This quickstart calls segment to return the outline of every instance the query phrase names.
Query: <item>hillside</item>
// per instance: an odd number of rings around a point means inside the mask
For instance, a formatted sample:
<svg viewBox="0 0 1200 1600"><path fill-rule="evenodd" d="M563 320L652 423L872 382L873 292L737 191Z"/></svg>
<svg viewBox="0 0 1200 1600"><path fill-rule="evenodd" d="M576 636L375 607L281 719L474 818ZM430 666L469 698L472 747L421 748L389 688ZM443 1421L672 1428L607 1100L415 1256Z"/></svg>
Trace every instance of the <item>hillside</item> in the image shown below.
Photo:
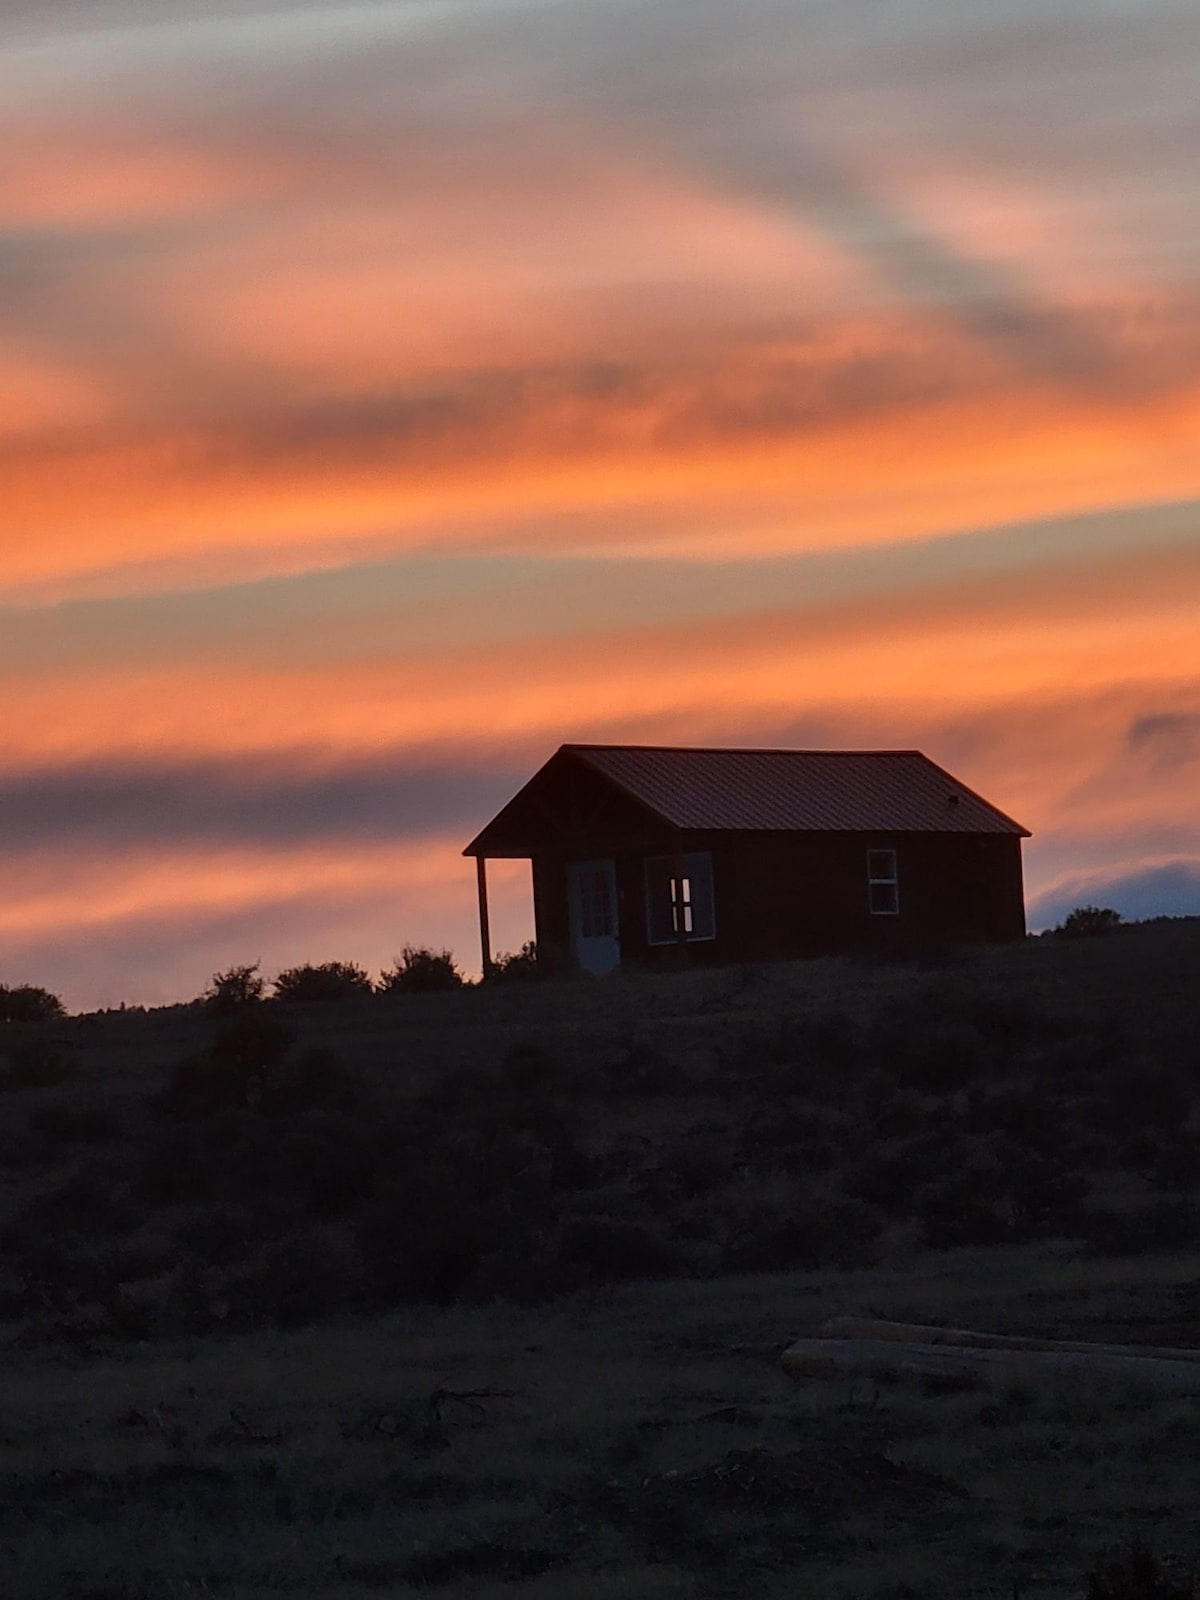
<svg viewBox="0 0 1200 1600"><path fill-rule="evenodd" d="M1200 924L1192 920L969 954L924 968L825 962L664 977L536 984L209 1017L196 1007L105 1014L4 1030L0 1079L8 1491L0 1531L13 1560L13 1595L480 1593L517 1581L542 1594L795 1594L895 1596L1077 1593L1086 1562L1117 1532L1140 1526L1190 1557L1179 1466L1200 1441L1193 1402L1079 1388L893 1383L868 1394L829 1379L800 1387L778 1368L782 1346L835 1310L1032 1333L1166 1344L1195 1342L1200 1225L1195 1121L1200 1072Z"/></svg>

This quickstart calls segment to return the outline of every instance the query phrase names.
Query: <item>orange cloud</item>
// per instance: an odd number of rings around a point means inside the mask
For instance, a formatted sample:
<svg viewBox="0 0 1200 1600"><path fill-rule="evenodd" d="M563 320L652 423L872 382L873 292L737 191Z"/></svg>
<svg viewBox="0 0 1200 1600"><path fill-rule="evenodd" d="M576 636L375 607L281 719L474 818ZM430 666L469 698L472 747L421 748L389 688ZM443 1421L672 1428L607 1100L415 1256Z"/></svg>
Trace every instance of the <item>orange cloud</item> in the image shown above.
<svg viewBox="0 0 1200 1600"><path fill-rule="evenodd" d="M221 663L207 651L194 664L172 656L140 665L75 663L56 674L41 664L27 681L17 661L8 668L7 762L13 763L118 751L251 752L303 748L348 754L402 745L490 739L582 736L579 730L683 714L700 707L740 708L747 719L801 704L852 713L865 701L889 706L902 718L921 706L982 712L1014 696L1035 700L1070 682L1076 691L1130 681L1176 683L1200 669L1193 597L1200 578L1200 547L1186 546L932 585L898 602L889 594L834 605L793 606L684 624L544 635L472 650L455 635L442 651L413 654L374 631L357 650L345 633L323 654L319 637L304 636L286 662L255 657L252 634Z"/></svg>
<svg viewBox="0 0 1200 1600"><path fill-rule="evenodd" d="M180 140L163 129L148 139L144 127L75 123L66 118L49 123L9 122L5 128L6 160L0 171L0 220L8 228L87 231L124 229L134 224L162 225L245 206L250 202L299 189L303 177L312 178L295 164L259 150L226 151Z"/></svg>
<svg viewBox="0 0 1200 1600"><path fill-rule="evenodd" d="M978 398L905 396L872 405L869 372L848 415L836 416L838 372L822 371L808 409L781 386L813 380L803 360L773 365L769 353L759 363L735 361L714 372L641 380L598 373L591 391L562 389L553 377L401 399L377 409L283 414L236 429L198 425L97 438L64 450L59 443L10 444L5 453L7 550L3 584L10 591L156 566L165 571L274 553L285 571L307 558L315 567L384 550L486 544L518 549L543 537L542 518L562 517L557 543L606 550L724 554L841 547L1200 493L1200 389L1175 387L1130 398L1066 396L1009 382ZM711 515L739 511L735 550ZM570 522L604 512L612 519L605 535ZM655 514L661 507L673 525L666 536ZM832 416L822 404L826 388L834 395Z"/></svg>

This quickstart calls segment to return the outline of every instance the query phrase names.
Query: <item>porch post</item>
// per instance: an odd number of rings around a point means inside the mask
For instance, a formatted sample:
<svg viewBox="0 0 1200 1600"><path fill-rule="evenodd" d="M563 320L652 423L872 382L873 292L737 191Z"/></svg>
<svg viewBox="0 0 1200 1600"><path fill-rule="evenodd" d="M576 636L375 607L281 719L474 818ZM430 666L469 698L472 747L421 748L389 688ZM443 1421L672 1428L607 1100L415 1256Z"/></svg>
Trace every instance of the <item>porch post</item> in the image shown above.
<svg viewBox="0 0 1200 1600"><path fill-rule="evenodd" d="M492 975L493 969L489 923L486 868L486 858L481 855L476 857L478 902L482 964L482 978L485 983Z"/></svg>

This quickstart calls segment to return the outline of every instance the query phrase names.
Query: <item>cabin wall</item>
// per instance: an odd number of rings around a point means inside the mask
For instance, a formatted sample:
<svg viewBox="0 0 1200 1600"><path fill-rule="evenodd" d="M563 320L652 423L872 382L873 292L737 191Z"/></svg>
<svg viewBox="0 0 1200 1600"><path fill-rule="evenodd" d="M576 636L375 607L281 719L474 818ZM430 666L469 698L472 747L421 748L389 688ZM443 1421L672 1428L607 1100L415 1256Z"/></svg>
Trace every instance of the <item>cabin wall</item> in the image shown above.
<svg viewBox="0 0 1200 1600"><path fill-rule="evenodd" d="M940 944L991 942L1023 938L1025 931L1020 842L1016 836L955 834L745 834L737 835L736 866L726 886L745 959L764 959L776 956L811 956L869 949L918 949ZM867 859L871 850L895 850L899 906L897 915L872 915L869 902Z"/></svg>
<svg viewBox="0 0 1200 1600"><path fill-rule="evenodd" d="M544 853L533 859L534 912L539 949L553 961L571 959L565 867L570 860L615 860L622 964L661 967L678 966L683 956L678 946L648 943L644 867L647 856L708 851L713 861L715 937L687 942L686 963L697 966L872 950L916 951L944 944L994 942L1023 938L1025 929L1020 838L1008 835L848 833L796 834L771 832L655 834L647 830L635 839L626 834L594 838L586 845ZM868 851L883 849L896 851L899 909L896 915L871 914L868 890Z"/></svg>
<svg viewBox="0 0 1200 1600"><path fill-rule="evenodd" d="M617 887L617 912L622 964L630 965L678 965L681 953L677 945L653 945L649 943L645 886L645 863L648 858L671 856L680 846L684 853L707 850L713 857L714 892L718 902L722 892L719 885L733 873L734 851L730 835L684 834L681 839L668 829L658 833L646 828L631 835L630 830L595 837L585 845L543 852L532 859L535 929L539 950L555 965L570 958L571 941L566 868L571 861L613 860ZM708 964L741 960L735 924L723 922L719 902L715 919L715 939L689 941L688 964Z"/></svg>

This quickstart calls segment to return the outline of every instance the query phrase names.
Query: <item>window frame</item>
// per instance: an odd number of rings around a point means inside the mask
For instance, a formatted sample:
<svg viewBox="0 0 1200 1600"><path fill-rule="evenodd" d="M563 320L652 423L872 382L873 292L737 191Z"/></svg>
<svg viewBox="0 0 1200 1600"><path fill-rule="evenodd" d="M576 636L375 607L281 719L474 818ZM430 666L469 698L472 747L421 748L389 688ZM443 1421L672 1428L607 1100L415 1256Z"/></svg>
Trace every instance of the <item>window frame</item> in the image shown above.
<svg viewBox="0 0 1200 1600"><path fill-rule="evenodd" d="M870 847L867 851L867 903L869 916L900 916L900 898L898 864L898 853L894 847ZM877 905L877 891L890 890L890 905ZM877 861L880 857L887 858L882 868Z"/></svg>
<svg viewBox="0 0 1200 1600"><path fill-rule="evenodd" d="M714 941L716 937L716 922L712 854L708 851L686 852L682 857L683 873L676 873L676 856L664 855L643 858L643 880L645 904L647 946L663 949L681 942L677 915L682 905L685 925L682 942L689 944ZM655 930L653 883L656 875L665 869L668 903L672 926L670 934L658 937ZM696 932L696 907L706 903L708 912L709 931ZM707 880L707 893L698 900L695 889L702 872ZM684 891L681 899L679 893L680 884Z"/></svg>

